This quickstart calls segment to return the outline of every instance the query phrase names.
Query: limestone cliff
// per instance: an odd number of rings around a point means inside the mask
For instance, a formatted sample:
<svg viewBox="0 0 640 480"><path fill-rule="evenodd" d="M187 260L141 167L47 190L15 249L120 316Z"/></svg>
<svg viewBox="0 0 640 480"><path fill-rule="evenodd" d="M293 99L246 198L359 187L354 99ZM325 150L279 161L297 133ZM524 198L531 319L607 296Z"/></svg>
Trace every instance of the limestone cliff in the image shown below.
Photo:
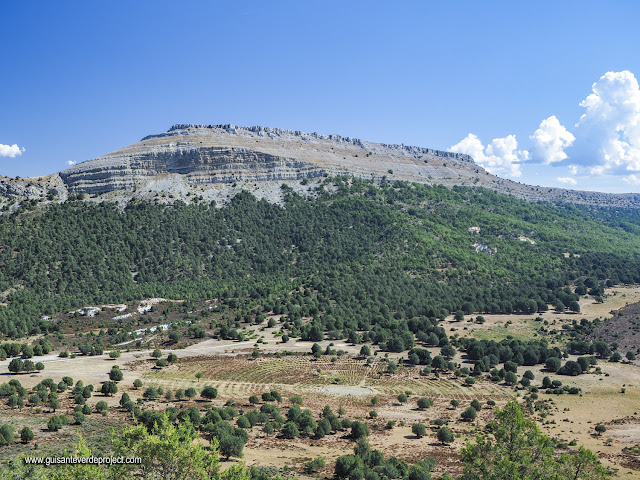
<svg viewBox="0 0 640 480"><path fill-rule="evenodd" d="M240 188L250 189L258 196L277 202L280 196L279 185L284 182L301 191L310 190L309 181L321 177L344 174L375 180L401 180L429 184L480 186L534 201L559 201L597 205L640 206L640 194L608 194L531 186L499 178L488 173L467 155L412 146L368 142L355 138L262 127L240 127L232 125L206 125L178 124L161 134L149 135L138 142L101 157L83 162L50 177L17 181L6 179L0 181L0 198L49 198L64 199L68 193L88 193L95 200L105 199L123 201L133 198L160 198L169 201L179 198L188 201L194 199L224 201Z"/></svg>

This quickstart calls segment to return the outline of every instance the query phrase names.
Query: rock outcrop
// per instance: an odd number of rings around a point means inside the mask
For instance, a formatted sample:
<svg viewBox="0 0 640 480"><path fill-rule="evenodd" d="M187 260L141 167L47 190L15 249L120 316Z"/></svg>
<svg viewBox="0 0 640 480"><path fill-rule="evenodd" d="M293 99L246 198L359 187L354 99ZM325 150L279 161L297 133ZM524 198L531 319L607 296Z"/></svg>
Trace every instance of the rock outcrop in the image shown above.
<svg viewBox="0 0 640 480"><path fill-rule="evenodd" d="M130 198L154 198L191 200L196 197L209 201L224 201L240 188L247 188L259 197L278 202L280 196L279 185L285 181L300 191L310 191L309 180L332 175L347 175L379 181L384 178L428 184L439 184L447 186L479 186L533 201L553 201L597 205L640 207L640 194L609 194L532 186L492 176L467 155L412 146L368 142L355 138L256 126L177 124L164 133L148 136L136 143L101 157L83 162L47 178L45 183L42 179L0 180L0 202L7 199L55 197L56 201L65 199L68 193L89 193L94 201L104 199L126 202Z"/></svg>
<svg viewBox="0 0 640 480"><path fill-rule="evenodd" d="M164 148L153 148L148 151L110 155L77 165L60 173L61 177L71 192L80 192L99 194L117 190L131 190L153 177L171 174L179 174L184 176L189 184L200 185L223 183L295 180L325 176L325 172L317 166L290 158L248 149L243 147L205 146L199 147L189 144L172 144Z"/></svg>

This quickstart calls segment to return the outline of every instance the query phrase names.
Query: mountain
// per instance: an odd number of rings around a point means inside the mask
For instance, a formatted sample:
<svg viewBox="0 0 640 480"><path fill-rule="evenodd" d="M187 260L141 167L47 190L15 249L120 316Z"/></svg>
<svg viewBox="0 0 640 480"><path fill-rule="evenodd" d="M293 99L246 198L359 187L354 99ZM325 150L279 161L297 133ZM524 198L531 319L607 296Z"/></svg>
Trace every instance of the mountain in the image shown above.
<svg viewBox="0 0 640 480"><path fill-rule="evenodd" d="M138 142L106 155L80 163L59 173L44 177L23 179L0 179L0 199L44 198L63 200L70 194L85 193L101 199L123 201L133 198L157 198L190 200L200 196L203 200L223 202L239 189L248 189L257 197L279 202L281 195L279 188L282 182L293 184L299 191L310 190L315 186L309 181L328 176L346 175L379 181L384 178L427 184L482 187L532 201L554 201L603 206L636 206L640 204L640 194L609 194L525 185L492 175L478 165L467 155L419 147L369 142L354 138L256 126L210 125L178 124L161 134L147 136Z"/></svg>

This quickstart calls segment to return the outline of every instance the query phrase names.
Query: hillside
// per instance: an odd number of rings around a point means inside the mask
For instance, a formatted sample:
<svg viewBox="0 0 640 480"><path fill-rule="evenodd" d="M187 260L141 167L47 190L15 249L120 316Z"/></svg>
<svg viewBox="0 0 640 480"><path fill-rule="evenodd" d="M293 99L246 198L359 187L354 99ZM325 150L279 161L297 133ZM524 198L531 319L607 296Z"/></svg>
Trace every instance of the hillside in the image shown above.
<svg viewBox="0 0 640 480"><path fill-rule="evenodd" d="M623 352L629 351L636 352L640 347L640 337L638 334L640 331L640 303L632 303L621 308L613 312L611 317L603 319L594 329L588 339L596 341L604 341L608 344L617 344L620 351Z"/></svg>
<svg viewBox="0 0 640 480"><path fill-rule="evenodd" d="M232 125L199 125L184 124L173 126L165 133L145 137L141 141L98 158L79 163L57 174L29 179L0 179L0 208L25 197L45 201L63 201L69 194L86 193L98 200L127 201L132 198L192 201L194 196L222 204L241 189L251 190L257 197L280 202L279 186L284 180L302 191L307 190L302 183L311 179L342 175L379 181L383 178L433 185L483 187L532 201L549 201L606 206L637 207L640 203L640 194L609 194L525 185L491 175L466 155L420 147L369 142L354 138L263 127L240 127Z"/></svg>
<svg viewBox="0 0 640 480"><path fill-rule="evenodd" d="M458 187L451 189L398 182L375 182L344 178L312 182L314 196L300 196L285 184L283 205L260 201L248 192L241 192L222 208L195 198L194 204L134 201L121 210L116 204L73 201L41 207L33 201L0 218L0 303L0 332L16 338L51 326L38 318L92 303L111 303L151 297L184 298L218 298L235 310L246 311L300 308L301 315L319 328L347 336L352 329L367 329L394 319L393 324L405 329L407 320L419 316L442 317L452 312L528 312L569 305L578 298L571 285L583 277L594 276L601 287L622 283L639 283L640 221L637 210L536 204L482 189Z"/></svg>

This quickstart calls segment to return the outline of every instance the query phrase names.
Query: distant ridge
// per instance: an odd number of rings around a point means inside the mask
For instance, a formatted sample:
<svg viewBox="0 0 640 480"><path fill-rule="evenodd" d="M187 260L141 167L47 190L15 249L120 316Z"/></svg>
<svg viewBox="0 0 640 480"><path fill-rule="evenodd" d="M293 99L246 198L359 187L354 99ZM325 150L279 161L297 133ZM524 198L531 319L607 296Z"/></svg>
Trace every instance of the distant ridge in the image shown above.
<svg viewBox="0 0 640 480"><path fill-rule="evenodd" d="M315 132L307 133L298 130L294 130L259 126L238 126L231 124L210 125L196 124L175 124L169 128L166 133L151 135L144 137L141 141L154 138L174 136L173 132L184 131L189 131L206 129L210 130L223 131L231 135L246 135L253 136L252 134L262 137L276 138L297 137L304 139L328 140L338 143L345 143L365 148L365 145L379 145L385 149L394 150L411 155L429 155L469 162L474 163L473 158L466 154L414 146L409 146L402 144L391 144L366 142L358 138L346 137L336 134L319 134ZM185 133L181 132L178 135L182 135Z"/></svg>

